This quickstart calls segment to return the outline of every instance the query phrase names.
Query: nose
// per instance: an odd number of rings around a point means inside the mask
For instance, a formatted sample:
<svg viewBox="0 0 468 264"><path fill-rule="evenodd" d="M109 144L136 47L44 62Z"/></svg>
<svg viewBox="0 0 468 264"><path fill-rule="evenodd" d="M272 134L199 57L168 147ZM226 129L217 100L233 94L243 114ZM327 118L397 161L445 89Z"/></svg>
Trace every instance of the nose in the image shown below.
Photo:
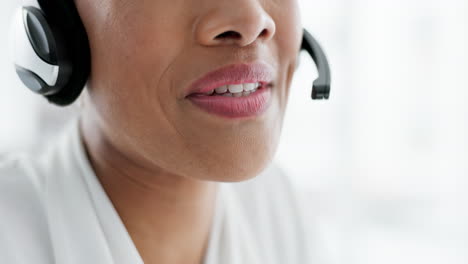
<svg viewBox="0 0 468 264"><path fill-rule="evenodd" d="M261 5L258 0L214 0L216 7L210 10L205 14L199 17L194 29L196 41L203 46L209 46L230 45L234 44L241 47L249 45L258 40L266 41L272 38L275 34L276 26L274 21Z"/></svg>

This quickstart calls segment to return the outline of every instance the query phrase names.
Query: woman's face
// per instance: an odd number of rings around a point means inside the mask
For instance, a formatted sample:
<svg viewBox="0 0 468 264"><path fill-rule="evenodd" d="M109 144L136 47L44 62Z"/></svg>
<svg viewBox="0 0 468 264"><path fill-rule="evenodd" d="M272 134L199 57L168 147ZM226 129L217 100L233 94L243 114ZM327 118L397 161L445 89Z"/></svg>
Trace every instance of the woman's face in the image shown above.
<svg viewBox="0 0 468 264"><path fill-rule="evenodd" d="M297 0L75 0L89 37L92 57L92 71L88 86L90 101L84 105L85 110L98 120L98 127L112 145L131 159L150 169L200 180L223 181L241 181L255 176L267 166L276 152L291 83L302 38L302 29ZM269 106L262 114L245 118L228 118L206 112L186 97L186 91L193 82L207 73L227 65L261 63L269 66L273 71Z"/></svg>

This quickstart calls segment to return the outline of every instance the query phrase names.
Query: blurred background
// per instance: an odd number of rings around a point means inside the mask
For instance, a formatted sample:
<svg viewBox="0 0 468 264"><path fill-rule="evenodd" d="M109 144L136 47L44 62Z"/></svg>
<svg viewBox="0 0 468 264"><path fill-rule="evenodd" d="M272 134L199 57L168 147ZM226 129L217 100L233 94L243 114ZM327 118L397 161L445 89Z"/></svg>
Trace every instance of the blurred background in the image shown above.
<svg viewBox="0 0 468 264"><path fill-rule="evenodd" d="M388 263L463 264L468 263L468 113L468 1L464 0L332 0L322 1L300 0L303 24L322 44L330 60L333 80L330 101L311 101L310 96L312 80L317 76L315 66L306 54L302 54L300 67L293 81L281 142L275 159L286 171L301 195L304 210L310 220L311 247L324 259L323 263L342 264L384 264ZM38 149L55 135L65 122L76 114L77 106L58 108L47 103L22 86L8 60L8 43L5 36L0 44L0 121L0 153L29 148ZM0 6L0 32L8 32L10 17L19 1L1 1ZM41 143L34 135L39 135L45 139Z"/></svg>

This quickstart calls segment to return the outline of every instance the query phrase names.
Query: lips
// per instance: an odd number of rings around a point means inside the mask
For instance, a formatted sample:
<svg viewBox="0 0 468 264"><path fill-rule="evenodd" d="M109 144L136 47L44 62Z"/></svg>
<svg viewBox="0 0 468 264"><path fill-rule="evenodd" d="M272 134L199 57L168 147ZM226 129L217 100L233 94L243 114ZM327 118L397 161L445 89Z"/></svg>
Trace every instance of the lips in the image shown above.
<svg viewBox="0 0 468 264"><path fill-rule="evenodd" d="M188 89L186 98L199 108L208 113L230 119L257 117L266 111L271 104L271 99L272 95L271 90L274 73L273 67L266 64L257 63L255 64L237 64L224 67L209 73L193 83ZM250 89L251 84L259 88ZM219 94L227 91L233 93ZM216 89L216 92L212 91Z"/></svg>
<svg viewBox="0 0 468 264"><path fill-rule="evenodd" d="M230 85L250 83L262 83L262 86L269 86L274 78L274 70L272 66L262 63L254 63L252 64L237 64L229 65L208 73L191 84L186 92L186 97L195 94L203 94L225 85Z"/></svg>

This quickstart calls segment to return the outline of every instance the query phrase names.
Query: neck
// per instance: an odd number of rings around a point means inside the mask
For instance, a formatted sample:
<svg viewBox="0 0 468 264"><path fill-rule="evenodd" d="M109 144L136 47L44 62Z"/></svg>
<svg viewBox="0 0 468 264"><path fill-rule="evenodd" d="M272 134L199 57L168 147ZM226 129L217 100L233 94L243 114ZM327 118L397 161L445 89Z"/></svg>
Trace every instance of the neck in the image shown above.
<svg viewBox="0 0 468 264"><path fill-rule="evenodd" d="M98 179L112 202L145 263L201 263L205 253L210 233L217 189L217 183L196 180L176 175L164 170L143 164L129 154L121 151L108 140L103 130L99 125L84 116L80 120L80 130L82 138L88 157Z"/></svg>

